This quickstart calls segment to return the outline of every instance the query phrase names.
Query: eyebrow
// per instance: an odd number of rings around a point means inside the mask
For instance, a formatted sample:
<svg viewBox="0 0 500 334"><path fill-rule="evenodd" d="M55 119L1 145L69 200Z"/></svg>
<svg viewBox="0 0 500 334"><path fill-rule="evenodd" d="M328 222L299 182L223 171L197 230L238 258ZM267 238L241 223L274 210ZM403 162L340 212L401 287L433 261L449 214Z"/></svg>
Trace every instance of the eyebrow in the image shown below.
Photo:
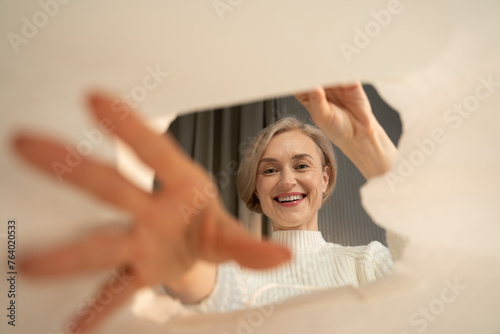
<svg viewBox="0 0 500 334"><path fill-rule="evenodd" d="M292 157L293 160L303 159L304 158L308 158L312 159L312 156L306 153L301 153L303 154L297 154ZM277 162L277 159L273 158L269 158L265 157L267 158L262 158L259 162L259 164L263 162Z"/></svg>

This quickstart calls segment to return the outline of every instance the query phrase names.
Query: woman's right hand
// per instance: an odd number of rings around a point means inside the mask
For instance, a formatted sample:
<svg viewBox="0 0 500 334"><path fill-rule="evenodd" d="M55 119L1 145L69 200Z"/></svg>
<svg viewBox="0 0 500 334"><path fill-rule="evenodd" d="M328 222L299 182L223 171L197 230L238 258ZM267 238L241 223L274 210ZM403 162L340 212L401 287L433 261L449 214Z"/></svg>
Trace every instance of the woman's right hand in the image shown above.
<svg viewBox="0 0 500 334"><path fill-rule="evenodd" d="M246 267L259 269L275 266L291 258L289 251L279 246L256 240L225 210L219 198L215 184L207 173L184 154L172 138L153 133L131 112L124 116L123 112L117 113L112 99L100 94L94 94L89 98L91 110L98 121L106 120L115 134L130 146L143 161L153 168L161 185L160 189L151 195L134 186L113 168L86 157L70 172L64 174L64 180L104 201L123 209L131 214L134 220L129 229L109 228L95 231L91 234L74 242L27 256L20 264L24 274L34 278L59 277L113 268L126 268L126 272L131 281L125 288L113 296L112 301L92 319L82 317L76 318L77 329L84 331L95 325L126 300L138 289L144 286L163 284L185 302L195 302L210 294L215 284L216 263L233 260ZM18 135L14 142L17 152L33 165L53 176L52 163L56 161L64 162L67 152L64 145L40 136L30 135ZM95 305L87 305L90 309Z"/></svg>

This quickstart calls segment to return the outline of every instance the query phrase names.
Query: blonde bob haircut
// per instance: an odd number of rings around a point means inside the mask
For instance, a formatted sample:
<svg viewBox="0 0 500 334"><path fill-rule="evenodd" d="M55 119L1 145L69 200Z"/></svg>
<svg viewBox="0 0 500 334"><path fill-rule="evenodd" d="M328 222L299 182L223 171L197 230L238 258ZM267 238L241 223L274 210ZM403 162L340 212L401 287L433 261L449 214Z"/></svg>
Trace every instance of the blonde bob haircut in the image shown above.
<svg viewBox="0 0 500 334"><path fill-rule="evenodd" d="M322 159L323 169L327 166L330 171L329 183L326 190L323 194L322 205L327 202L333 192L337 174L337 166L334 151L331 143L321 130L314 126L305 123L293 117L287 117L279 120L266 127L255 137L246 150L240 164L237 176L237 187L239 196L249 209L258 213L262 213L260 202L255 194L256 188L256 181L258 165L261 158L271 139L278 134L293 131L299 131L313 140L316 144L319 150Z"/></svg>

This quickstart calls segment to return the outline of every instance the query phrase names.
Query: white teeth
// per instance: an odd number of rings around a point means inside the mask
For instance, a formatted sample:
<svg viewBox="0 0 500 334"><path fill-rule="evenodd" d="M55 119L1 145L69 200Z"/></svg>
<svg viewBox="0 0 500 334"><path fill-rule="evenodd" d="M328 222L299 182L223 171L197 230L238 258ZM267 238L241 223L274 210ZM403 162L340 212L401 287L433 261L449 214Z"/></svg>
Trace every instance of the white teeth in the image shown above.
<svg viewBox="0 0 500 334"><path fill-rule="evenodd" d="M277 197L278 201L281 203L285 202L289 202L299 200L305 197L303 194L299 194L301 195L282 196Z"/></svg>

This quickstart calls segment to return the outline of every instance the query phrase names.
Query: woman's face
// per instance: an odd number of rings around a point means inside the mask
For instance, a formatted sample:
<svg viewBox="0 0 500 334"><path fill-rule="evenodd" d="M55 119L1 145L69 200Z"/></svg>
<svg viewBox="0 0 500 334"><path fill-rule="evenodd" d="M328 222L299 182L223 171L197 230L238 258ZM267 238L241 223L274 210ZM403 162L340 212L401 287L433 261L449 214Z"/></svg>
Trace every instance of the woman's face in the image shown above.
<svg viewBox="0 0 500 334"><path fill-rule="evenodd" d="M259 162L256 181L256 194L259 200L263 213L271 219L273 223L274 230L288 230L292 229L313 230L318 230L317 219L317 213L321 206L323 193L327 190L330 171L327 166L323 169L319 148L311 138L299 131L289 131L275 136L271 139Z"/></svg>

